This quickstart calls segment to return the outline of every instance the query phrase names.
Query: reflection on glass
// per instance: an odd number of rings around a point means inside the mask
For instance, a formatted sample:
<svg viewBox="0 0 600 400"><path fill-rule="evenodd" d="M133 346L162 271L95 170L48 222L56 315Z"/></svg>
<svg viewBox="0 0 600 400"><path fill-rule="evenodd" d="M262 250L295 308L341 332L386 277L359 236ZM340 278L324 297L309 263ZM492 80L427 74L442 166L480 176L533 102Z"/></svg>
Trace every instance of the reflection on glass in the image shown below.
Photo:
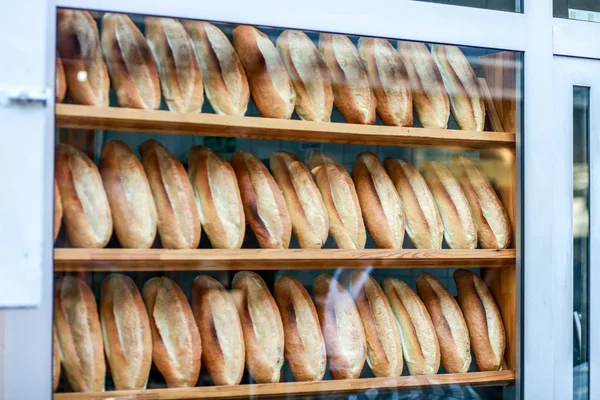
<svg viewBox="0 0 600 400"><path fill-rule="evenodd" d="M522 0L418 0L423 1L434 3L453 5L487 9L500 11L517 12L522 12Z"/></svg>
<svg viewBox="0 0 600 400"><path fill-rule="evenodd" d="M600 22L600 3L596 0L554 0L554 16L560 18L565 18L584 21L595 22Z"/></svg>

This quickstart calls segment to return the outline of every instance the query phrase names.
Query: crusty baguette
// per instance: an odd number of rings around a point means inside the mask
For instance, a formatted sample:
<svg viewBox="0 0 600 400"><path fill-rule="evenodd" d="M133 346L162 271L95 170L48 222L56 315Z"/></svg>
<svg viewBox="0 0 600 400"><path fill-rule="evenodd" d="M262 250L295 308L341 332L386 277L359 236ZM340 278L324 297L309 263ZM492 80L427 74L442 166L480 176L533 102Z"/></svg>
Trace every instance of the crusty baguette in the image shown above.
<svg viewBox="0 0 600 400"><path fill-rule="evenodd" d="M280 381L280 372L284 359L284 332L280 314L274 299L264 281L258 274L248 271L240 271L234 277L232 283L232 290L242 325L246 354L246 367L256 383L274 383Z"/></svg>
<svg viewBox="0 0 600 400"><path fill-rule="evenodd" d="M181 162L176 158L161 144L154 140L147 140L139 146L143 165L152 191L158 214L158 229L163 247L170 249L193 249L198 247L201 233L201 225L191 183Z"/></svg>
<svg viewBox="0 0 600 400"><path fill-rule="evenodd" d="M404 282L395 278L388 277L383 279L382 284L385 293L389 300L391 308L399 325L399 332L401 337L403 353L410 375L428 375L437 373L440 365L440 349L434 326L428 313L423 303L414 291Z"/></svg>
<svg viewBox="0 0 600 400"><path fill-rule="evenodd" d="M451 109L455 119L462 130L483 131L485 124L485 106L478 79L468 60L458 46L432 45L432 55L441 73L446 90L449 96Z"/></svg>
<svg viewBox="0 0 600 400"><path fill-rule="evenodd" d="M102 149L100 159L100 171L110 206L114 222L114 229L121 246L125 248L150 248L155 240L158 218L154 199L143 166L131 148L124 142L117 140L113 140L105 143Z"/></svg>
<svg viewBox="0 0 600 400"><path fill-rule="evenodd" d="M54 183L54 236L54 241L56 241L61 226L63 214L60 194L57 183L55 178Z"/></svg>
<svg viewBox="0 0 600 400"><path fill-rule="evenodd" d="M112 274L104 278L101 291L100 314L105 353L116 390L125 390L142 389L146 387L152 362L152 335L147 311L139 291L132 279L122 274Z"/></svg>
<svg viewBox="0 0 600 400"><path fill-rule="evenodd" d="M338 246L343 249L361 249L365 247L366 239L366 233L360 205L354 184L350 176L343 166L329 156L319 151L313 151L309 154L308 161L309 167L321 194L328 213L330 234Z"/></svg>
<svg viewBox="0 0 600 400"><path fill-rule="evenodd" d="M72 389L76 392L99 392L104 391L106 366L103 351L103 341L95 298L90 288L82 281L72 276L64 276L55 283L54 304L54 324L56 331L61 361L65 375Z"/></svg>
<svg viewBox="0 0 600 400"><path fill-rule="evenodd" d="M458 182L447 167L442 163L435 161L423 161L420 166L422 174L430 189L435 201L443 223L445 240L451 249L474 249L477 245L477 231L473 217L466 197Z"/></svg>
<svg viewBox="0 0 600 400"><path fill-rule="evenodd" d="M272 174L283 193L292 222L294 234L301 248L321 248L327 239L329 228L327 211L320 193L308 169L299 158L289 152L277 151L270 156L270 166Z"/></svg>
<svg viewBox="0 0 600 400"><path fill-rule="evenodd" d="M441 363L447 373L463 373L468 372L471 362L470 343L468 329L463 314L454 298L434 276L425 272L421 272L418 276L416 284L417 290L420 297L426 307L435 328L440 347L441 359Z"/></svg>
<svg viewBox="0 0 600 400"><path fill-rule="evenodd" d="M235 50L227 37L219 28L207 22L188 20L184 20L183 24L192 41L202 74L206 95L212 107L217 114L243 116L246 112L250 95L246 74Z"/></svg>
<svg viewBox="0 0 600 400"><path fill-rule="evenodd" d="M59 143L56 147L55 162L55 176L60 194L60 199L62 204L63 216L68 238L71 245L82 248L103 248L108 242L112 234L113 224L109 204L98 168L86 154L72 146Z"/></svg>
<svg viewBox="0 0 600 400"><path fill-rule="evenodd" d="M431 54L424 43L398 41L398 51L407 71L410 81L413 99L413 108L422 126L426 128L446 128L448 123L450 112L450 105L441 74Z"/></svg>
<svg viewBox="0 0 600 400"><path fill-rule="evenodd" d="M415 167L401 160L392 158L388 158L384 161L384 165L399 195L403 208L406 219L406 230L414 246L418 249L441 249L444 231L442 221L436 204L433 196L423 177Z"/></svg>
<svg viewBox="0 0 600 400"><path fill-rule="evenodd" d="M385 125L409 127L413 125L413 116L412 93L407 71L398 53L387 39L360 38L358 44L358 51L366 67L377 103L377 113Z"/></svg>
<svg viewBox="0 0 600 400"><path fill-rule="evenodd" d="M56 329L53 324L53 353L52 351L53 359L52 369L53 385L53 392L56 392L60 379L61 370L60 355L60 351L57 338Z"/></svg>
<svg viewBox="0 0 600 400"><path fill-rule="evenodd" d="M401 249L404 241L405 225L405 216L400 198L391 180L376 155L370 152L363 152L358 155L352 171L352 175L356 188L364 221L374 241L379 248Z"/></svg>
<svg viewBox="0 0 600 400"><path fill-rule="evenodd" d="M201 365L202 344L192 311L185 295L176 283L165 277L156 277L147 281L143 288L143 296L148 312L152 334L153 346L153 361L159 371L163 376L169 388L192 387L196 385L199 376Z"/></svg>
<svg viewBox="0 0 600 400"><path fill-rule="evenodd" d="M374 124L376 120L376 99L370 84L369 77L356 48L347 36L322 33L319 39L319 49L331 74L335 105L349 123L364 124Z"/></svg>
<svg viewBox="0 0 600 400"><path fill-rule="evenodd" d="M291 219L282 193L272 176L262 162L254 155L245 151L238 151L231 157L231 163L236 174L247 221L256 236L261 248L288 248L290 243L292 227Z"/></svg>
<svg viewBox="0 0 600 400"><path fill-rule="evenodd" d="M366 358L366 339L361 319L353 299L344 287L334 278L327 274L320 274L313 283L313 294L326 346L327 355L333 379L352 379L360 377Z"/></svg>
<svg viewBox="0 0 600 400"><path fill-rule="evenodd" d="M326 368L326 350L317 313L313 302L305 288L296 279L289 275L282 275L276 280L274 289L276 302L279 308L283 323L285 343L285 356L295 380L300 381L322 381Z"/></svg>
<svg viewBox="0 0 600 400"><path fill-rule="evenodd" d="M396 377L402 375L403 365L402 342L396 321L387 298L378 283L367 272L355 271L350 276L350 291L353 296L364 327L367 346L367 362L371 370L376 377Z"/></svg>
<svg viewBox="0 0 600 400"><path fill-rule="evenodd" d="M89 12L83 11L60 9L57 16L57 46L61 57L70 98L74 103L97 106L109 106L109 90L110 84L108 72L103 58L97 24Z"/></svg>
<svg viewBox="0 0 600 400"><path fill-rule="evenodd" d="M204 101L204 94L201 70L190 39L183 26L179 21L169 18L146 17L145 22L146 37L157 64L163 96L170 111L181 112L200 112Z"/></svg>
<svg viewBox="0 0 600 400"><path fill-rule="evenodd" d="M198 327L204 348L202 359L203 364L207 369L215 385L235 385L239 384L243 376L245 360L245 348L243 332L239 316L234 302L229 292L216 280L206 275L200 275L193 280L192 297L192 304L195 320Z"/></svg>
<svg viewBox="0 0 600 400"><path fill-rule="evenodd" d="M57 53L56 60L56 72L55 103L62 103L65 97L66 92L67 88L66 78L63 65L59 55Z"/></svg>
<svg viewBox="0 0 600 400"><path fill-rule="evenodd" d="M456 156L452 158L452 169L463 190L470 205L472 214L476 223L480 247L486 249L502 249L507 248L511 241L511 225L506 211L489 181L474 161L464 156Z"/></svg>
<svg viewBox="0 0 600 400"><path fill-rule="evenodd" d="M455 270L454 277L458 291L458 301L464 315L469 333L470 341L479 371L497 371L502 367L506 342L504 325L498 308L491 293L483 280L477 275L470 271L463 269Z"/></svg>
<svg viewBox="0 0 600 400"><path fill-rule="evenodd" d="M333 94L330 75L327 67L321 55L310 38L303 31L287 30L280 34L276 42L277 48L286 67L295 89L296 95L296 112L301 119L311 121L330 122L333 104Z"/></svg>
<svg viewBox="0 0 600 400"><path fill-rule="evenodd" d="M233 30L233 45L244 67L249 83L250 90L254 103L262 116L270 118L290 119L294 109L296 96L292 83L284 65L275 47L267 35L252 26L240 25Z"/></svg>
<svg viewBox="0 0 600 400"><path fill-rule="evenodd" d="M102 20L102 33L101 40L103 52L119 106L124 107L143 109L159 109L161 98L160 83L158 67L146 40L140 31L127 15L123 14L106 13Z"/></svg>

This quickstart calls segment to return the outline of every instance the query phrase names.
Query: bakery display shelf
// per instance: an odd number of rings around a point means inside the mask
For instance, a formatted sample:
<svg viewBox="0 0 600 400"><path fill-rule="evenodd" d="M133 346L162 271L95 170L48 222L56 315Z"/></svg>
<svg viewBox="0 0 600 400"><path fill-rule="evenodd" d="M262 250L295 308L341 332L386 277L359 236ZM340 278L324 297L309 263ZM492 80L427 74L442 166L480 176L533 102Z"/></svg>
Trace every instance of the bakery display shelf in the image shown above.
<svg viewBox="0 0 600 400"><path fill-rule="evenodd" d="M143 110L113 107L100 107L68 104L56 104L56 126L63 128L93 129L211 136L340 143L396 146L482 148L515 147L516 134L508 132L478 132L455 130L381 126L382 125L365 125L342 123L326 123L253 117L226 116L213 114L191 113L180 113L158 110Z"/></svg>
<svg viewBox="0 0 600 400"><path fill-rule="evenodd" d="M314 270L340 268L407 268L422 267L441 268L461 266L509 267L515 264L515 249L497 250L416 250L412 249L392 250L375 249L355 250L329 249L242 249L233 250L213 249L178 250L152 249L90 249L58 248L54 250L55 271L84 271L88 270L101 271L123 271L210 270L251 270L310 269Z"/></svg>

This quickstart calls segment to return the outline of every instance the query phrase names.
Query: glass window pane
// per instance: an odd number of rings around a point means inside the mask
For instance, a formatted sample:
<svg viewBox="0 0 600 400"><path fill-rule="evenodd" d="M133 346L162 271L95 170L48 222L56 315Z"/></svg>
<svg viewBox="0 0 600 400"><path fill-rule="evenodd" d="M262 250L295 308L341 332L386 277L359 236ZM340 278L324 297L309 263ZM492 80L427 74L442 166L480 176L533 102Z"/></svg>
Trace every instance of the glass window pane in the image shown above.
<svg viewBox="0 0 600 400"><path fill-rule="evenodd" d="M492 10L512 12L522 12L522 0L417 0L427 2L443 4L480 8Z"/></svg>
<svg viewBox="0 0 600 400"><path fill-rule="evenodd" d="M554 0L554 16L558 18L563 18L593 22L600 22L600 3L596 0Z"/></svg>

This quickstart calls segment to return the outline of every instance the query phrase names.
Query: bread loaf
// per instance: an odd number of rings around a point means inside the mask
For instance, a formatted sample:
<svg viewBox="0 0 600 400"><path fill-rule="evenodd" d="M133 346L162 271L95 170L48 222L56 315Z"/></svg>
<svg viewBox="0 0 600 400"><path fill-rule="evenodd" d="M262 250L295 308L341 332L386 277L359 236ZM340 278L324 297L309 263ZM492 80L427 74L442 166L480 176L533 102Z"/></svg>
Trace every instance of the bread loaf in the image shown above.
<svg viewBox="0 0 600 400"><path fill-rule="evenodd" d="M291 219L282 193L272 176L262 162L254 155L245 151L238 151L231 157L231 163L236 174L247 221L257 238L261 248L288 248L290 243L292 226Z"/></svg>
<svg viewBox="0 0 600 400"><path fill-rule="evenodd" d="M418 249L441 249L444 231L442 221L436 204L433 196L422 175L411 165L401 160L392 158L387 158L384 163L386 169L399 195L403 208L406 221L406 230L414 246Z"/></svg>
<svg viewBox="0 0 600 400"><path fill-rule="evenodd" d="M281 369L284 359L284 332L280 314L274 299L263 279L257 273L246 271L239 271L234 277L232 283L232 290L241 322L245 342L246 360L246 366L253 379L258 383L274 383L279 382Z"/></svg>
<svg viewBox="0 0 600 400"><path fill-rule="evenodd" d="M240 383L244 371L245 353L244 337L240 320L235 304L228 291L216 280L206 275L200 275L194 279L192 293L192 300L194 316L200 333L204 348L202 356L202 362L207 369L215 385L236 385Z"/></svg>
<svg viewBox="0 0 600 400"><path fill-rule="evenodd" d="M143 289L143 295L149 317L153 343L153 361L159 371L163 376L169 388L192 387L196 385L200 373L202 348L200 337L189 303L185 295L176 283L165 277L155 277L146 282Z"/></svg>
<svg viewBox="0 0 600 400"><path fill-rule="evenodd" d="M445 129L448 123L450 112L450 106L448 96L443 83L442 77L431 54L424 43L398 41L398 51L407 71L410 82L413 99L413 108L422 126L426 128L440 128Z"/></svg>
<svg viewBox="0 0 600 400"><path fill-rule="evenodd" d="M452 249L474 249L477 245L477 232L474 220L467 200L464 193L459 184L448 168L442 163L435 161L423 161L420 166L421 172L431 191L440 214L444 228L444 236L448 245Z"/></svg>
<svg viewBox="0 0 600 400"><path fill-rule="evenodd" d="M64 99L66 92L66 79L64 70L62 62L60 56L56 55L56 72L55 103L62 103Z"/></svg>
<svg viewBox="0 0 600 400"><path fill-rule="evenodd" d="M273 176L283 193L291 219L294 234L301 248L321 248L327 239L329 228L327 211L320 193L307 167L293 154L282 151L275 151L270 158L270 166Z"/></svg>
<svg viewBox="0 0 600 400"><path fill-rule="evenodd" d="M364 330L360 316L352 298L346 290L338 281L328 274L320 274L313 283L313 294L326 346L326 350L333 379L352 379L360 377L366 358L366 340Z"/></svg>
<svg viewBox="0 0 600 400"><path fill-rule="evenodd" d="M469 333L470 341L479 371L498 371L502 367L506 342L504 327L499 310L490 291L482 279L471 271L460 269L455 271L454 277L458 291L458 302L463 312Z"/></svg>
<svg viewBox="0 0 600 400"><path fill-rule="evenodd" d="M206 95L212 107L217 114L243 116L246 112L250 94L246 74L235 50L226 35L218 28L208 22L185 20L183 24L192 41L202 74Z"/></svg>
<svg viewBox="0 0 600 400"><path fill-rule="evenodd" d="M53 349L52 353L53 359L52 369L53 385L53 392L56 392L60 379L61 368L60 361L60 352L57 339L56 329L53 325Z"/></svg>
<svg viewBox="0 0 600 400"><path fill-rule="evenodd" d="M170 111L181 112L200 112L204 101L204 95L201 71L191 41L182 24L177 20L169 18L146 17L145 22L146 37L157 64L163 96Z"/></svg>
<svg viewBox="0 0 600 400"><path fill-rule="evenodd" d="M61 200L60 194L57 183L55 178L54 183L54 235L53 237L55 242L58 236L60 229L62 221L62 216L63 216Z"/></svg>
<svg viewBox="0 0 600 400"><path fill-rule="evenodd" d="M328 213L330 234L340 249L361 249L365 247L366 239L366 233L358 197L353 182L345 168L329 156L319 151L313 151L309 154L308 161L309 167L321 194Z"/></svg>
<svg viewBox="0 0 600 400"><path fill-rule="evenodd" d="M58 51L61 57L70 98L75 103L101 107L109 105L109 90L110 84L108 72L103 58L97 24L89 12L83 11L60 9L57 14L57 41Z"/></svg>
<svg viewBox="0 0 600 400"><path fill-rule="evenodd" d="M376 99L373 93L367 72L354 45L347 36L322 33L319 39L319 49L331 74L335 105L349 123L364 124L374 124L376 120Z"/></svg>
<svg viewBox="0 0 600 400"><path fill-rule="evenodd" d="M485 106L478 79L469 62L458 46L432 45L432 55L441 73L446 90L449 95L451 110L460 128L464 130L479 131L483 131L485 126Z"/></svg>
<svg viewBox="0 0 600 400"><path fill-rule="evenodd" d="M161 144L154 140L148 140L141 144L139 148L142 158L142 162L152 191L158 214L158 229L163 247L170 249L193 249L198 247L201 233L201 226L197 207L195 203L193 189L182 164Z"/></svg>
<svg viewBox="0 0 600 400"><path fill-rule="evenodd" d="M111 238L113 228L110 208L100 174L96 166L85 153L70 145L58 144L56 148L55 159L55 176L60 194L65 225L69 241L74 247L87 248L103 248Z"/></svg>
<svg viewBox="0 0 600 400"><path fill-rule="evenodd" d="M407 71L398 53L387 39L360 38L358 44L358 51L366 67L377 103L377 113L385 125L409 127L413 125L413 117L412 94Z"/></svg>
<svg viewBox="0 0 600 400"><path fill-rule="evenodd" d="M405 225L405 216L400 199L392 182L375 154L368 152L364 152L359 154L355 162L352 172L364 220L373 239L379 248L401 249L404 241Z"/></svg>
<svg viewBox="0 0 600 400"><path fill-rule="evenodd" d="M244 25L240 25L233 30L233 45L246 72L253 101L263 117L286 119L290 119L294 109L296 97L294 88L283 63L275 47L267 35L253 27Z"/></svg>
<svg viewBox="0 0 600 400"><path fill-rule="evenodd" d="M312 300L304 287L296 279L289 275L281 275L275 283L275 299L280 311L283 323L285 343L285 355L295 381L322 381L326 368L326 350L316 310Z"/></svg>
<svg viewBox="0 0 600 400"><path fill-rule="evenodd" d="M486 249L504 249L508 247L511 241L511 225L506 211L486 176L482 172L474 161L464 156L456 156L452 158L452 169L464 192L469 203L472 214L476 223L480 247Z"/></svg>
<svg viewBox="0 0 600 400"><path fill-rule="evenodd" d="M287 30L282 32L277 40L276 45L291 79L296 93L296 112L301 119L311 121L330 122L333 104L333 95L330 74L322 57L310 38L303 31Z"/></svg>
<svg viewBox="0 0 600 400"><path fill-rule="evenodd" d="M56 331L61 361L65 375L74 392L99 392L104 391L106 366L103 351L103 342L98 315L96 302L92 292L86 284L73 276L64 276L55 283L54 304L54 324Z"/></svg>
<svg viewBox="0 0 600 400"><path fill-rule="evenodd" d="M395 278L388 277L383 279L382 284L385 293L389 300L391 308L398 323L403 353L410 375L427 375L436 374L440 364L440 348L432 321L424 305L415 292L404 282Z"/></svg>
<svg viewBox="0 0 600 400"><path fill-rule="evenodd" d="M158 69L154 58L145 38L136 26L126 14L105 13L102 20L102 48L119 106L124 107L153 110L159 108L161 99L160 84Z"/></svg>
<svg viewBox="0 0 600 400"><path fill-rule="evenodd" d="M434 276L425 272L421 272L418 276L416 284L417 290L420 297L426 307L435 328L440 347L441 359L441 363L447 373L463 373L468 372L471 363L470 342L467 326L462 313L455 299Z"/></svg>
<svg viewBox="0 0 600 400"><path fill-rule="evenodd" d="M365 332L367 347L367 363L376 377L396 377L402 375L403 364L402 345L398 327L388 301L378 283L377 283L367 272L355 271L351 274L350 283L350 291L354 298Z"/></svg>
<svg viewBox="0 0 600 400"><path fill-rule="evenodd" d="M112 274L105 277L102 284L100 310L101 324L105 351L111 374L116 390L129 390L146 388L152 360L152 335L147 311L139 291L132 279L123 274Z"/></svg>
<svg viewBox="0 0 600 400"><path fill-rule="evenodd" d="M157 228L157 214L156 207L148 181L142 165L133 151L126 143L118 140L112 140L104 144L100 158L100 171L114 220L114 229L121 246L125 248L150 248L155 240Z"/></svg>

